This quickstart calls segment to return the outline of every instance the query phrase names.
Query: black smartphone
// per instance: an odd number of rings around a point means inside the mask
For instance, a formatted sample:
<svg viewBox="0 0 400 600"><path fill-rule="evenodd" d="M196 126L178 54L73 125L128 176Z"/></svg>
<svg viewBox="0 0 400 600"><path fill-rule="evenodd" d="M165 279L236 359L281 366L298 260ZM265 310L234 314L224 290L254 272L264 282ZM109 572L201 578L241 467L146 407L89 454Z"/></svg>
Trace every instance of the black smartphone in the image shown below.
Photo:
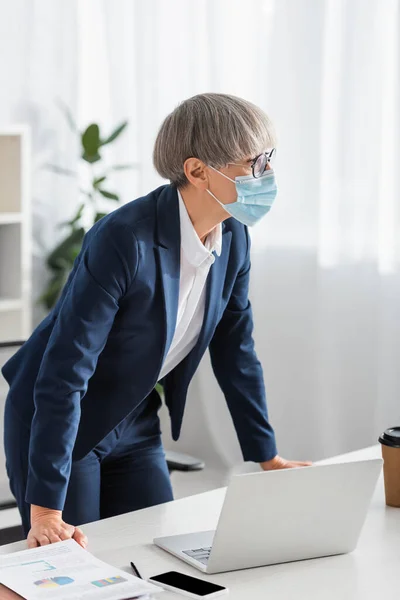
<svg viewBox="0 0 400 600"><path fill-rule="evenodd" d="M149 581L158 586L164 589L179 593L191 598L203 598L207 599L215 598L228 592L228 589L219 585L193 577L175 571L171 571L149 578Z"/></svg>

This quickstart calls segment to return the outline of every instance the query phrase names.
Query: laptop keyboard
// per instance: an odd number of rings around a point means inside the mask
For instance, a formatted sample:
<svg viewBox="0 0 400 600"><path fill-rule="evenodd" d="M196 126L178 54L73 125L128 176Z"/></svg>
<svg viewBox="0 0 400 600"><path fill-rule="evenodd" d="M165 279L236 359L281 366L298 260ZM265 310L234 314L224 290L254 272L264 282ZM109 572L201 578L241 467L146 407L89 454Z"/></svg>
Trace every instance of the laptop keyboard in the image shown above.
<svg viewBox="0 0 400 600"><path fill-rule="evenodd" d="M183 551L183 553L192 558L205 565L208 563L209 558L211 551L211 547L203 547L205 548L201 548Z"/></svg>

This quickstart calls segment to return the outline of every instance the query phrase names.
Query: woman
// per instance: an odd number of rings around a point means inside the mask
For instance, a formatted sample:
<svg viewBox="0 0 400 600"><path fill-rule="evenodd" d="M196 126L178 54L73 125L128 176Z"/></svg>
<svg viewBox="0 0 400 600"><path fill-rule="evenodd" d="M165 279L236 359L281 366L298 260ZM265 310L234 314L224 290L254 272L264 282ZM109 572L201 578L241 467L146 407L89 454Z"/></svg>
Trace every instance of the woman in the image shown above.
<svg viewBox="0 0 400 600"><path fill-rule="evenodd" d="M275 177L269 163L273 152L274 136L270 120L259 108L241 99L221 94L201 94L182 103L165 119L155 143L154 163L159 174L171 182L107 215L90 230L56 307L2 371L10 386L5 413L5 445L10 486L16 498L30 547L72 538L85 547L88 541L77 525L172 500L172 492L160 436L158 413L161 401L153 386L162 379L175 441L179 436L188 386L208 346L215 374L225 395L234 423L245 460L259 462L264 470L295 467L310 464L287 461L277 455L274 433L268 421L262 370L254 350L252 312L248 299L250 238L247 229L268 212L276 195Z"/></svg>

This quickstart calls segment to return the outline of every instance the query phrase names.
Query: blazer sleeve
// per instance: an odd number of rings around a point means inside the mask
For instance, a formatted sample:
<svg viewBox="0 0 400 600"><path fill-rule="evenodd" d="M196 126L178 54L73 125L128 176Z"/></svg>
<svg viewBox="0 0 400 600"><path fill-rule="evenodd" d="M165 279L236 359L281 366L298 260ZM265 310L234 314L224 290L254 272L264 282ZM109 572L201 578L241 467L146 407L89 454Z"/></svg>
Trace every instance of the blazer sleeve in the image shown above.
<svg viewBox="0 0 400 600"><path fill-rule="evenodd" d="M251 304L248 298L250 266L250 239L246 226L247 251L245 261L237 277L228 303L210 344L210 353L213 370L219 384L225 396L234 424L244 459L248 461L262 462L274 458L277 454L275 435L268 418L263 372L255 351L253 336L253 320Z"/></svg>
<svg viewBox="0 0 400 600"><path fill-rule="evenodd" d="M26 503L63 510L71 468L72 452L75 443L80 417L80 403L86 392L89 380L95 370L98 358L105 345L122 297L133 282L138 266L138 244L132 230L123 224L116 224L107 220L95 233L89 232L90 240L84 244L75 273L65 294L43 357L34 390L35 411L32 423L29 451L29 463L26 494Z"/></svg>

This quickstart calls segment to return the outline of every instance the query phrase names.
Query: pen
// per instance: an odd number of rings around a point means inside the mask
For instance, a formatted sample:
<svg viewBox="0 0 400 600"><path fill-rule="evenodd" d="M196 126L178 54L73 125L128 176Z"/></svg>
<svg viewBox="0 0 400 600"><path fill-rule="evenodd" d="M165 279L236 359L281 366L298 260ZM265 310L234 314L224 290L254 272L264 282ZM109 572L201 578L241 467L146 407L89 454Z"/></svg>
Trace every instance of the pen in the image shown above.
<svg viewBox="0 0 400 600"><path fill-rule="evenodd" d="M131 567L134 573L138 578L142 579L142 578L138 570L134 564L133 562L130 562Z"/></svg>

